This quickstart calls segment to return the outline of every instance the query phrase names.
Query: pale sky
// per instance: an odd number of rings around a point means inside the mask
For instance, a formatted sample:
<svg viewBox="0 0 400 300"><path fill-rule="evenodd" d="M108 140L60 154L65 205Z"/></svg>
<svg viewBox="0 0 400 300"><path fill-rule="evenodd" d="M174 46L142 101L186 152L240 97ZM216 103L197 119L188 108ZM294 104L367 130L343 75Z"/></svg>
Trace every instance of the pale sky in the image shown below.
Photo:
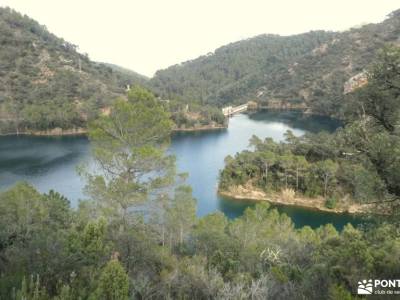
<svg viewBox="0 0 400 300"><path fill-rule="evenodd" d="M400 1L394 0L238 0L108 0L0 0L0 6L8 6L35 19L40 23L46 25L51 32L78 46L81 53L88 53L92 60L114 63L151 77L155 71L208 53L225 44L265 33L287 35L322 29L327 30L344 30L362 23L374 23L382 21L389 12L400 8Z"/></svg>

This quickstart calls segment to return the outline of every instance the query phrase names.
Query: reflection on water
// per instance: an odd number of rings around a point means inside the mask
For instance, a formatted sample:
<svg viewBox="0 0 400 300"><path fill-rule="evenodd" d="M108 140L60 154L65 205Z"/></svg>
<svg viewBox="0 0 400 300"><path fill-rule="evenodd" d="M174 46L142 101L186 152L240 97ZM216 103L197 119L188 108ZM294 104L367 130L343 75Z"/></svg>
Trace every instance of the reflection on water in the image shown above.
<svg viewBox="0 0 400 300"><path fill-rule="evenodd" d="M219 170L223 168L225 157L248 148L250 137L254 134L261 138L270 137L278 141L282 140L286 131L290 129L296 135L303 135L306 131L315 132L323 130L332 131L340 124L330 119L319 117L306 117L298 113L278 112L260 112L252 115L237 115L230 119L229 129L210 131L176 133L173 137L170 151L176 155L179 172L189 172L188 182L193 188L193 192L198 202L198 215L204 215L219 210L225 213L229 217L235 217L242 214L245 208L255 204L247 202L241 202L224 199L217 195L217 185ZM90 161L90 153L88 139L83 136L49 137L7 136L0 138L0 189L4 189L21 180L30 182L43 192L54 189L68 197L76 207L78 199L84 198L82 191L84 184L83 180L76 174L76 165ZM357 224L358 220L346 215L339 215L316 212L294 207L278 207L278 209L292 217L297 226L309 225L315 227L325 223L332 222L339 228L349 221Z"/></svg>
<svg viewBox="0 0 400 300"><path fill-rule="evenodd" d="M332 132L342 125L340 121L321 116L312 116L303 114L300 112L279 112L279 113L264 111L265 112L260 112L250 115L250 118L256 121L269 123L273 122L277 122L279 124L285 124L293 128L297 128L309 132L316 133L322 131Z"/></svg>
<svg viewBox="0 0 400 300"><path fill-rule="evenodd" d="M306 208L271 204L271 207L276 209L281 213L288 215L294 223L296 228L307 226L314 228L316 228L324 224L332 223L338 230L342 229L345 224L350 223L354 226L364 223L366 219L361 217L348 214L338 214L314 210L310 210ZM219 206L219 210L224 212L229 218L233 218L239 216L249 207L253 207L258 202L253 200L237 200L226 197L220 197ZM371 219L366 222L370 223Z"/></svg>
<svg viewBox="0 0 400 300"><path fill-rule="evenodd" d="M0 188L3 189L12 185L18 181L28 181L37 187L42 193L54 189L67 196L75 205L78 198L82 198L82 188L84 184L80 177L76 173L75 167L81 163L89 160L89 144L87 138L83 136L45 137L19 136L5 136L0 138Z"/></svg>

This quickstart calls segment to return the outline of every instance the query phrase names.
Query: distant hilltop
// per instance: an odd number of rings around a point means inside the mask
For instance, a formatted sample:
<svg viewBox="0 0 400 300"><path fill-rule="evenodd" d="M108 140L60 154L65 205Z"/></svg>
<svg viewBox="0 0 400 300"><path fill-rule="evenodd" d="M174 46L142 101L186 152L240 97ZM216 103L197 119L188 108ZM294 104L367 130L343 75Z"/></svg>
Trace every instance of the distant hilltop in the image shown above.
<svg viewBox="0 0 400 300"><path fill-rule="evenodd" d="M289 106L307 106L315 113L332 115L336 113L344 94L366 82L365 71L382 47L387 44L400 45L400 10L392 12L382 23L361 25L341 32L312 31L307 33L289 36L263 35L229 44L218 49L213 53L158 71L150 81L151 85L157 92L170 98L175 96L200 99L204 103L209 103L223 107L229 104L241 104L253 99L266 108L277 103Z"/></svg>

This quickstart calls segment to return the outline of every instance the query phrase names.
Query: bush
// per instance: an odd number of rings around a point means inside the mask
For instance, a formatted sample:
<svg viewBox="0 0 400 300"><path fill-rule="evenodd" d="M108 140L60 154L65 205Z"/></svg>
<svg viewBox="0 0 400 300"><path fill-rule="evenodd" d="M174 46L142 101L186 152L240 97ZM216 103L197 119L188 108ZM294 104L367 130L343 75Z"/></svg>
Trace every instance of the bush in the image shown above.
<svg viewBox="0 0 400 300"><path fill-rule="evenodd" d="M337 199L334 197L330 197L325 200L325 207L330 209L334 209L335 208L337 203Z"/></svg>

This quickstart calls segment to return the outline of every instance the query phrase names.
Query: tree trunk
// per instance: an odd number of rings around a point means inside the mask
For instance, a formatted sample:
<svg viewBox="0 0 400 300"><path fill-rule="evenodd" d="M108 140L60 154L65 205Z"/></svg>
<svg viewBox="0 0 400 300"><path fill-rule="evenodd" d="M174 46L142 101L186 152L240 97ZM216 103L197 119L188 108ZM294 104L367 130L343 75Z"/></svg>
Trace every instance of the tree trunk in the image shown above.
<svg viewBox="0 0 400 300"><path fill-rule="evenodd" d="M163 223L162 228L162 245L164 248L165 244L165 226Z"/></svg>
<svg viewBox="0 0 400 300"><path fill-rule="evenodd" d="M327 193L328 183L329 175L325 175L324 190L324 197L328 196L327 195Z"/></svg>
<svg viewBox="0 0 400 300"><path fill-rule="evenodd" d="M287 172L285 168L285 187L287 190Z"/></svg>

